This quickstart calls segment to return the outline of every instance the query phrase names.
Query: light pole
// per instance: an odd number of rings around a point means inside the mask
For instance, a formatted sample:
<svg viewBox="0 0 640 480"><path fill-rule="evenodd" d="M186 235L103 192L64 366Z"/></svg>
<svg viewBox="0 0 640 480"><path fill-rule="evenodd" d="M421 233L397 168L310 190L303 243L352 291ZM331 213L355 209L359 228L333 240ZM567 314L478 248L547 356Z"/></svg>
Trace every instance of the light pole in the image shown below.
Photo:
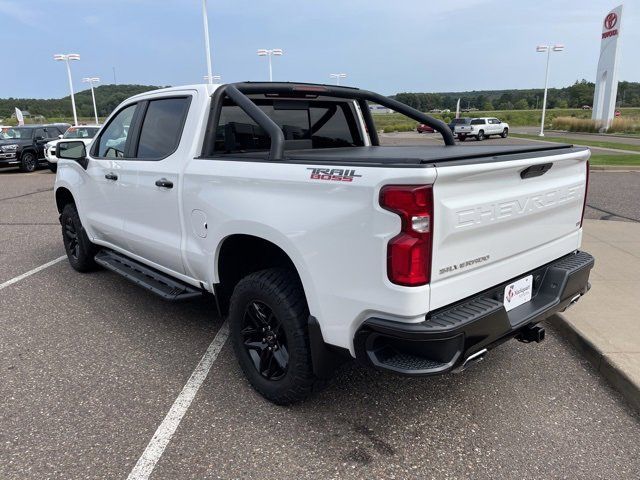
<svg viewBox="0 0 640 480"><path fill-rule="evenodd" d="M257 50L258 56L268 56L269 64L269 82L273 81L272 68L272 59L271 61L272 56L283 56L283 50L278 48L276 49L261 49Z"/></svg>
<svg viewBox="0 0 640 480"><path fill-rule="evenodd" d="M203 78L205 80L209 83L213 83L213 80L221 80L221 76L219 75L214 75L210 76L208 75L204 75Z"/></svg>
<svg viewBox="0 0 640 480"><path fill-rule="evenodd" d="M340 86L340 79L348 77L346 73L332 73L328 76L330 76L330 78L335 78L336 80L336 85Z"/></svg>
<svg viewBox="0 0 640 480"><path fill-rule="evenodd" d="M100 82L100 78L98 77L86 77L82 79L83 82L91 84L90 85L92 97L93 105L95 120L95 124L97 125L99 124L97 110L95 97L94 90L94 83L96 83Z"/></svg>
<svg viewBox="0 0 640 480"><path fill-rule="evenodd" d="M546 110L548 83L550 60L550 56L551 52L559 52L564 50L564 45L557 44L555 45L541 45L537 46L536 51L540 53L547 53L546 67L545 80L545 84L542 107L542 113L541 126L539 136L544 137L544 126Z"/></svg>
<svg viewBox="0 0 640 480"><path fill-rule="evenodd" d="M69 85L71 97L73 114L74 118L74 125L78 125L77 117L75 101L74 97L73 86L69 62L75 60L80 60L80 55L72 53L70 54L54 54L54 60L59 61L64 61L66 64Z"/></svg>
<svg viewBox="0 0 640 480"><path fill-rule="evenodd" d="M207 7L207 0L202 0L202 10L204 31L205 43L205 48L207 68L207 73L208 83L213 83L212 64L211 60L210 43L208 22Z"/></svg>

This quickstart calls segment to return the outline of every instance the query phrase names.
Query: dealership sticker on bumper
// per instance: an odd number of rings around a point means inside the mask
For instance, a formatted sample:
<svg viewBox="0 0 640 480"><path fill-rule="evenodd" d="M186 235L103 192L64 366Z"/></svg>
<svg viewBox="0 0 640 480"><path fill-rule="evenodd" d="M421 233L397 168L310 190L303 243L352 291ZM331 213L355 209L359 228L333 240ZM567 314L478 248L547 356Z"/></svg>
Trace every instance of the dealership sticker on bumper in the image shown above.
<svg viewBox="0 0 640 480"><path fill-rule="evenodd" d="M529 275L506 286L504 292L504 306L506 311L509 311L531 300L532 296L532 280L533 276Z"/></svg>

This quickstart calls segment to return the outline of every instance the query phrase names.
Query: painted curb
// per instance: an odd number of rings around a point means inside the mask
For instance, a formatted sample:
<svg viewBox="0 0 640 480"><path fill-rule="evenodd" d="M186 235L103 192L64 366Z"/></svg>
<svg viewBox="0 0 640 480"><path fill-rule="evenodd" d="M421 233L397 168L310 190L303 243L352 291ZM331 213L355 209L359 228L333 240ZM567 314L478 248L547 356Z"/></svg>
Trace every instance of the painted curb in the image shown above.
<svg viewBox="0 0 640 480"><path fill-rule="evenodd" d="M640 385L636 383L622 370L609 359L606 354L600 351L588 338L583 335L560 314L556 314L557 321L551 322L568 342L582 354L585 358L608 383L622 395L629 404L640 413Z"/></svg>

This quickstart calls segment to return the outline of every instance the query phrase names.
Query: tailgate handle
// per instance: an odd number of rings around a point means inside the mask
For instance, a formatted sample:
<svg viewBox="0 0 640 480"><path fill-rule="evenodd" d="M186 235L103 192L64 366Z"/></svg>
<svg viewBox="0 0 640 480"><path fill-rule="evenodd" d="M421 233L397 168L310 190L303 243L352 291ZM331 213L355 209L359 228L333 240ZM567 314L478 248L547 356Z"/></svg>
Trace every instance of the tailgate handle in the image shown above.
<svg viewBox="0 0 640 480"><path fill-rule="evenodd" d="M540 176L544 174L552 167L553 163L544 163L546 164L534 165L530 166L520 172L521 179L536 177Z"/></svg>

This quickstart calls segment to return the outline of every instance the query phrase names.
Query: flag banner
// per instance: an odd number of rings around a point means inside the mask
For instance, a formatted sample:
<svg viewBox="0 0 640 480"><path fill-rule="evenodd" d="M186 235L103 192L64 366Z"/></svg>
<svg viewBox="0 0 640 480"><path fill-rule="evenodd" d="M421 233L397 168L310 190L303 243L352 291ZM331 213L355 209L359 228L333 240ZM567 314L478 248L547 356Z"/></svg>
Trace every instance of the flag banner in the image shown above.
<svg viewBox="0 0 640 480"><path fill-rule="evenodd" d="M24 118L21 110L16 107L15 108L15 112L16 118L18 121L18 125L24 125Z"/></svg>

